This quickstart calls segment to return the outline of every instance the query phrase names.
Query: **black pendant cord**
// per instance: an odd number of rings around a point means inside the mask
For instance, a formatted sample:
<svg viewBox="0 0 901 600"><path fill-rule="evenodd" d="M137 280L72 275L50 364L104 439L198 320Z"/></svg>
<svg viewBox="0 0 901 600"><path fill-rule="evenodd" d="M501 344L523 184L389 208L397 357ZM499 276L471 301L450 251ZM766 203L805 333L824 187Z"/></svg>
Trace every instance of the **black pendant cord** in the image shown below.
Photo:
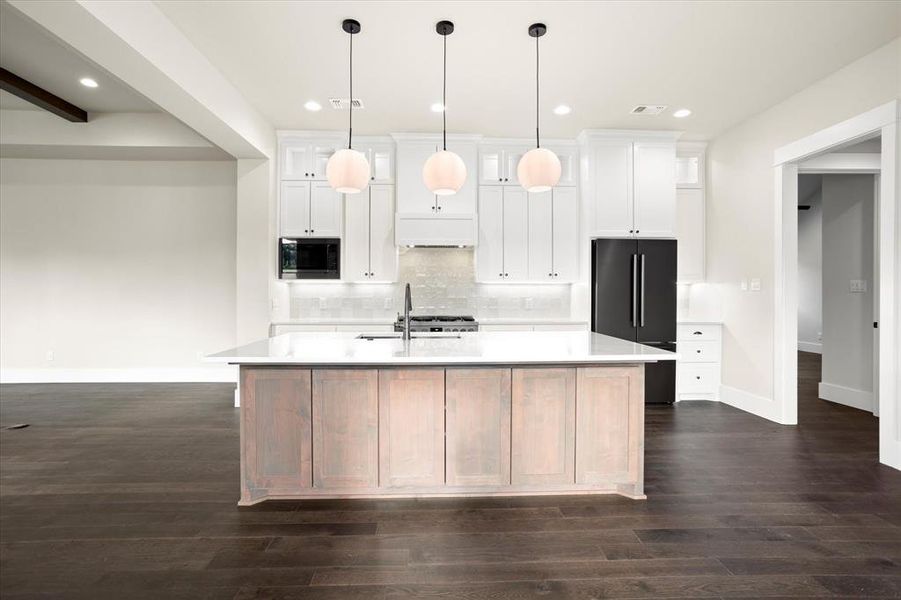
<svg viewBox="0 0 901 600"><path fill-rule="evenodd" d="M447 35L443 36L443 81L442 104L443 126L443 150L446 151L446 114L447 110L446 101L446 69L447 47L446 49Z"/></svg>
<svg viewBox="0 0 901 600"><path fill-rule="evenodd" d="M352 119L353 97L353 42L352 44L353 37L352 33L349 35L350 39L350 45L349 76L350 87L349 110L349 122L348 145L348 149L351 149L352 145Z"/></svg>
<svg viewBox="0 0 901 600"><path fill-rule="evenodd" d="M536 147L540 148L539 119L540 110L539 109L539 80L540 82L539 73L539 37L536 36L536 112Z"/></svg>

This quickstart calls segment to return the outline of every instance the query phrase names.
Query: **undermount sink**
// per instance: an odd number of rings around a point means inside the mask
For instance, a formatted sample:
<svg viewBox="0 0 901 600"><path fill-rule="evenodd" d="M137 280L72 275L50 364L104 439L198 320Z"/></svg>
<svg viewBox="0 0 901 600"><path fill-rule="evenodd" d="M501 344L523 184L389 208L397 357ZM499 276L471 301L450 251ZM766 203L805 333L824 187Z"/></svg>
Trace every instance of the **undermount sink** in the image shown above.
<svg viewBox="0 0 901 600"><path fill-rule="evenodd" d="M457 334L448 334L441 332L424 332L422 333L415 333L411 334L411 338L415 339L420 338L459 339L461 336ZM398 332L393 333L369 334L360 334L356 338L370 341L384 339L402 339L402 333Z"/></svg>

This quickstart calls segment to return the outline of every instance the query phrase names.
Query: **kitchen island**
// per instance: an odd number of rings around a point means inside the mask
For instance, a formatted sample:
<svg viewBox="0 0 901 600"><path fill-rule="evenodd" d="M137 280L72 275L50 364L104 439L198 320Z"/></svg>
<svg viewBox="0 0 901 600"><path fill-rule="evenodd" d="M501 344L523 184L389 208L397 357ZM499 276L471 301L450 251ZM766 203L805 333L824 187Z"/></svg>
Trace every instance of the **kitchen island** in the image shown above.
<svg viewBox="0 0 901 600"><path fill-rule="evenodd" d="M318 333L288 333L209 356L207 360L240 365L241 413L241 506L269 499L349 498L615 493L643 499L644 417L644 363L676 359L675 354L593 332L549 332L477 332L454 334L419 334L408 340L390 334Z"/></svg>

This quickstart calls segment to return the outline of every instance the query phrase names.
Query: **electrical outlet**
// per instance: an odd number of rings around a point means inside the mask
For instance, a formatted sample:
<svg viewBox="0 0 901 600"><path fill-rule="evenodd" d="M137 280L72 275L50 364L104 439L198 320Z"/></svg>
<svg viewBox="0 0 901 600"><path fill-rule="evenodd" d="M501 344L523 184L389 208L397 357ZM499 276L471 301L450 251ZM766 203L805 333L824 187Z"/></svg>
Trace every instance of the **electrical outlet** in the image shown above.
<svg viewBox="0 0 901 600"><path fill-rule="evenodd" d="M526 310L532 310L534 307L534 302L533 298L529 297L526 297L524 301L524 305Z"/></svg>
<svg viewBox="0 0 901 600"><path fill-rule="evenodd" d="M850 293L863 293L867 292L867 280L850 280Z"/></svg>
<svg viewBox="0 0 901 600"><path fill-rule="evenodd" d="M46 360L49 361L53 361L54 359L54 351L52 350L48 350L46 354Z"/></svg>
<svg viewBox="0 0 901 600"><path fill-rule="evenodd" d="M391 298L385 298L384 301L384 309L389 311L392 307L392 302Z"/></svg>
<svg viewBox="0 0 901 600"><path fill-rule="evenodd" d="M761 280L758 278L754 278L750 280L750 290L753 291L760 291L761 289Z"/></svg>
<svg viewBox="0 0 901 600"><path fill-rule="evenodd" d="M748 290L748 282L745 278L740 281L740 288L743 292Z"/></svg>

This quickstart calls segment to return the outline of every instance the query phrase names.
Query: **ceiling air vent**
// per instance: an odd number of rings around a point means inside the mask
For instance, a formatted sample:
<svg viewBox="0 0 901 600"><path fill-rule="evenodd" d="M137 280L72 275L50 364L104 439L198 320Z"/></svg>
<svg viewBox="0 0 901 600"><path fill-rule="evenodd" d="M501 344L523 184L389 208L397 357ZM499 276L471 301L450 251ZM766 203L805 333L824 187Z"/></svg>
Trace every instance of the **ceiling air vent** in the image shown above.
<svg viewBox="0 0 901 600"><path fill-rule="evenodd" d="M664 105L638 105L631 110L629 114L648 115L658 115L664 111L668 107Z"/></svg>
<svg viewBox="0 0 901 600"><path fill-rule="evenodd" d="M350 100L345 98L330 98L329 101L333 109L341 110L342 109L348 109L349 107ZM364 108L362 101L358 98L353 98L353 109L360 109Z"/></svg>

